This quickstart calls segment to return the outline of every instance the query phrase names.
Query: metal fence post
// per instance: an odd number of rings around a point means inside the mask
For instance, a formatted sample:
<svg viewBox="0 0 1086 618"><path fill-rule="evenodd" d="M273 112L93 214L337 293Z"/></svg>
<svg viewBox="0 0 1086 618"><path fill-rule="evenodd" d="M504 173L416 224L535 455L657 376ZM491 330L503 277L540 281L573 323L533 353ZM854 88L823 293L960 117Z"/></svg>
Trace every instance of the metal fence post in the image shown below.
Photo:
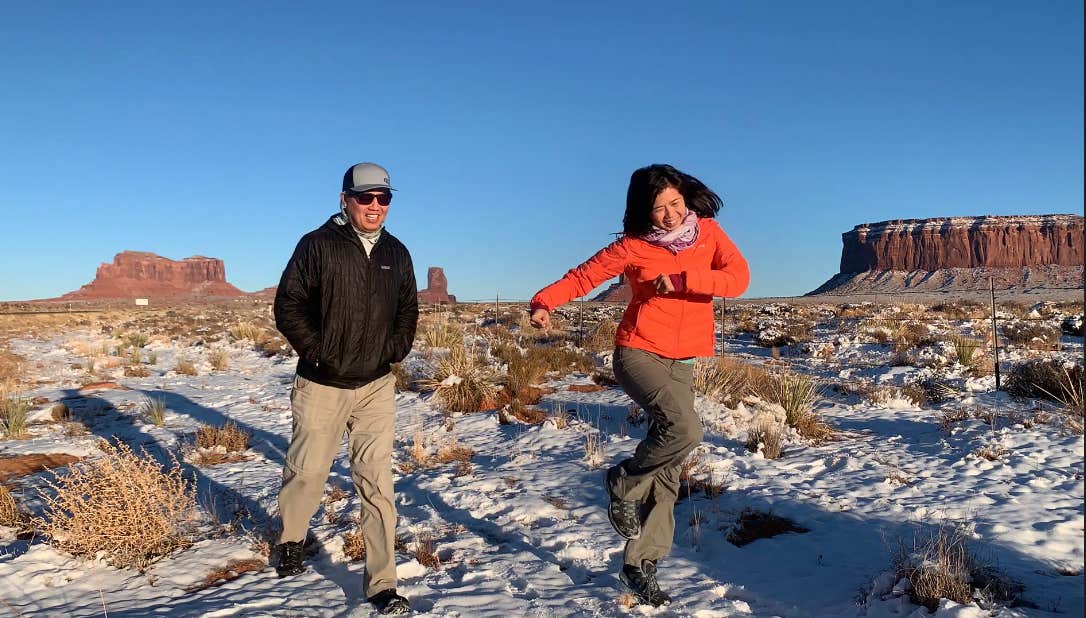
<svg viewBox="0 0 1086 618"><path fill-rule="evenodd" d="M990 277L991 311L994 367L995 383L996 390L998 391L1000 387L1000 373L998 349L999 349L998 340L996 309L994 289L994 278Z"/></svg>

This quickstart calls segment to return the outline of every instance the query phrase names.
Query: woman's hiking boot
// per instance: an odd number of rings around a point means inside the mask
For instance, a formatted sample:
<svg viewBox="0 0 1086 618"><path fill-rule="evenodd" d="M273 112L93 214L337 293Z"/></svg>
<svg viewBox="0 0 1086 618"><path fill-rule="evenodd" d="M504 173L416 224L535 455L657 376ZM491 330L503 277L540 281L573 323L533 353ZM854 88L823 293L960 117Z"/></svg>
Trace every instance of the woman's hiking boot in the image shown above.
<svg viewBox="0 0 1086 618"><path fill-rule="evenodd" d="M293 542L289 541L278 545L277 549L279 556L278 562L276 568L278 575L281 578L293 576L301 573L305 570L304 563L304 548L302 542Z"/></svg>
<svg viewBox="0 0 1086 618"><path fill-rule="evenodd" d="M612 488L615 480L621 473L621 466L614 466L607 471L606 481L609 498L608 516L611 524L618 534L627 539L636 539L640 536L641 528L641 506L640 501L632 500L622 500L613 493Z"/></svg>
<svg viewBox="0 0 1086 618"><path fill-rule="evenodd" d="M671 597L660 589L656 576L657 569L654 561L644 560L641 567L625 564L620 575L620 580L644 603L657 607L671 603Z"/></svg>
<svg viewBox="0 0 1086 618"><path fill-rule="evenodd" d="M395 588L389 588L378 593L368 599L371 604L373 604L378 613L384 615L400 615L410 613L410 606L408 601L405 597L398 595Z"/></svg>

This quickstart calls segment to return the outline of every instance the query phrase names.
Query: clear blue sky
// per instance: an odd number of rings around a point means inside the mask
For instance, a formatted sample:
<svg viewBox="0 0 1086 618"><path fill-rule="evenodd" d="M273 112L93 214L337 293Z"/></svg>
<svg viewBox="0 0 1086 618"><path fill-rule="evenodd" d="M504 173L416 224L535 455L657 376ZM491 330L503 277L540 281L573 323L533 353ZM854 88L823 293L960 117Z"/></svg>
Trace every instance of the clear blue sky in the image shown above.
<svg viewBox="0 0 1086 618"><path fill-rule="evenodd" d="M414 2L390 3L206 2L6 2L0 10L0 300L44 298L76 289L121 250L151 251L176 260L198 254L225 259L228 280L249 292L275 284L298 238L334 213L343 170L366 159L386 164L397 189L387 227L410 247L422 286L428 265L444 266L453 292L463 299L526 298L610 241L621 225L628 174L645 163L668 162L704 180L726 200L719 220L752 264L750 296L795 295L812 290L838 271L842 233L860 223L899 218L993 214L1081 213L1083 209L1083 4L1079 1L751 2Z"/></svg>

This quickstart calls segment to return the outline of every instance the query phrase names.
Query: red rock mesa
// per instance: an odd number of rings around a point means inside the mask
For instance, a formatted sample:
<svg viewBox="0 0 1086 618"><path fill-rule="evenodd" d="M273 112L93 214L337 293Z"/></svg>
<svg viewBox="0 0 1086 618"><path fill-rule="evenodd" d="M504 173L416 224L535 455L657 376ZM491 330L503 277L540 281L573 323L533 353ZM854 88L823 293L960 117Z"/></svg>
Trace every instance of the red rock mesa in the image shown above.
<svg viewBox="0 0 1086 618"><path fill-rule="evenodd" d="M93 281L77 290L61 296L59 300L81 300L134 298L161 299L232 297L240 297L248 295L226 281L224 263L220 259L195 256L180 260L173 260L146 252L125 251L116 255L111 263L100 265Z"/></svg>

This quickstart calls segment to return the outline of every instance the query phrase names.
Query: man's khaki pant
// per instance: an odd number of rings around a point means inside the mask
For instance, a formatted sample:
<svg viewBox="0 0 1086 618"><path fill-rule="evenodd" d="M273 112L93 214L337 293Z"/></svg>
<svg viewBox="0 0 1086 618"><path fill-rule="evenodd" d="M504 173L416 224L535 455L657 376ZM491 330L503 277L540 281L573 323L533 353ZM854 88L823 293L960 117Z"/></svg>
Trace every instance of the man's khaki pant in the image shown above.
<svg viewBox="0 0 1086 618"><path fill-rule="evenodd" d="M322 497L333 460L338 451L345 429L347 433L353 483L361 499L360 524L366 550L366 597L396 586L396 571L394 547L396 519L391 461L395 427L394 377L390 374L355 389L328 387L296 375L291 395L293 417L292 438L287 452L278 504L283 525L279 543L305 540L310 520L316 511Z"/></svg>
<svg viewBox="0 0 1086 618"><path fill-rule="evenodd" d="M674 507L678 494L681 463L703 438L703 431L699 416L694 409L693 363L665 358L643 350L621 346L616 348L613 362L615 375L627 395L643 408L649 420L646 438L639 443L633 456L619 463L610 491L620 499L642 501L642 530L639 538L627 541L624 556L625 564L641 567L644 560L658 561L670 552L675 528Z"/></svg>

